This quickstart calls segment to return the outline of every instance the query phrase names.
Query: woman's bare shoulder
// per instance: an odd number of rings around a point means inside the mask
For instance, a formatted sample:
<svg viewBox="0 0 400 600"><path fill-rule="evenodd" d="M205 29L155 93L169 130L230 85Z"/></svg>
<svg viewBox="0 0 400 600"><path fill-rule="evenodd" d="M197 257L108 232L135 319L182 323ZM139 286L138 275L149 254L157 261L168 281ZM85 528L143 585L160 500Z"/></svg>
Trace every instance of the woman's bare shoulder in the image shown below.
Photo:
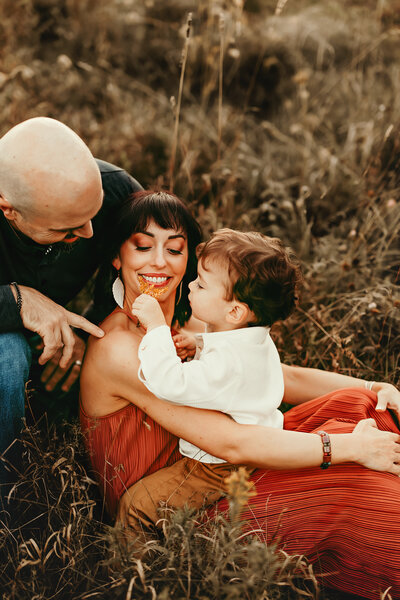
<svg viewBox="0 0 400 600"><path fill-rule="evenodd" d="M141 385L137 377L139 365L138 348L142 335L133 323L122 314L109 317L101 324L105 334L103 338L90 337L82 367L80 382L82 406L88 415L95 416L100 416L112 413L132 402L138 389Z"/></svg>
<svg viewBox="0 0 400 600"><path fill-rule="evenodd" d="M101 369L103 373L110 375L110 371L119 370L121 365L126 365L127 360L132 366L136 366L138 362L137 354L139 345L143 334L129 318L122 313L114 313L108 317L101 325L105 335L101 338L91 337L89 340L84 363L86 367L95 366L97 372Z"/></svg>

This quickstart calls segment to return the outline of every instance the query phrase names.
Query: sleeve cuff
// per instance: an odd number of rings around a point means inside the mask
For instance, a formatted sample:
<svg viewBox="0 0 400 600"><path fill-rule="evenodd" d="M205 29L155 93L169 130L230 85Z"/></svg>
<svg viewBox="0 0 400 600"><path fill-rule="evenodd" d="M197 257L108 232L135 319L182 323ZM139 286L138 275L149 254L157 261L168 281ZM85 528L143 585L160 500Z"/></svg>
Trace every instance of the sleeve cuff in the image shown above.
<svg viewBox="0 0 400 600"><path fill-rule="evenodd" d="M9 285L2 285L0 288L0 332L9 332L23 329L23 325L21 317L16 304L14 296Z"/></svg>
<svg viewBox="0 0 400 600"><path fill-rule="evenodd" d="M175 347L172 340L170 328L166 325L162 325L155 328L150 331L151 332L145 334L139 346L139 354L155 346L164 348Z"/></svg>

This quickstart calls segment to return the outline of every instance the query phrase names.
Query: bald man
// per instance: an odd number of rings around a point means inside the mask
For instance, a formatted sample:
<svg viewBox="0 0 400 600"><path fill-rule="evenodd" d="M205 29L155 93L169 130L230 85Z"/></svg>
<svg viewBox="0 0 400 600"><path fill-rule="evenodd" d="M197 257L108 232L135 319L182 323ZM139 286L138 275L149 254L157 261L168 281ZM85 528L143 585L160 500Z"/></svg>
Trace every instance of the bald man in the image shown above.
<svg viewBox="0 0 400 600"><path fill-rule="evenodd" d="M107 230L114 208L133 192L142 189L138 182L121 169L102 161L96 161L83 141L68 127L56 120L41 117L27 120L14 127L0 139L0 454L7 449L21 429L21 418L24 414L25 387L31 364L31 351L28 341L30 332L38 334L43 342L43 350L39 358L40 365L48 364L43 372L42 379L50 391L62 378L64 390L68 388L78 375L85 345L72 328L97 336L103 336L102 330L85 318L67 310L63 307L77 295L94 273L102 258L102 249L107 239ZM0 482L3 473L0 465Z"/></svg>

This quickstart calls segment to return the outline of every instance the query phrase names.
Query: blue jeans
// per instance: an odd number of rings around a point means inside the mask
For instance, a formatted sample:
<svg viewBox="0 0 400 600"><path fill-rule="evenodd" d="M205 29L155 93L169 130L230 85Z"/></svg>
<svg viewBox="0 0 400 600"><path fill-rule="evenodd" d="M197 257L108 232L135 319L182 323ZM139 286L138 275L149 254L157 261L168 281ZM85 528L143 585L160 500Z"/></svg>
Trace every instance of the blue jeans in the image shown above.
<svg viewBox="0 0 400 600"><path fill-rule="evenodd" d="M25 385L28 379L31 362L31 351L28 343L23 334L13 332L11 333L0 333L0 455L4 453L4 458L13 464L19 461L18 448L13 442L20 434L25 410ZM13 473L6 469L3 461L0 461L0 485L12 481ZM0 487L0 496L3 494Z"/></svg>

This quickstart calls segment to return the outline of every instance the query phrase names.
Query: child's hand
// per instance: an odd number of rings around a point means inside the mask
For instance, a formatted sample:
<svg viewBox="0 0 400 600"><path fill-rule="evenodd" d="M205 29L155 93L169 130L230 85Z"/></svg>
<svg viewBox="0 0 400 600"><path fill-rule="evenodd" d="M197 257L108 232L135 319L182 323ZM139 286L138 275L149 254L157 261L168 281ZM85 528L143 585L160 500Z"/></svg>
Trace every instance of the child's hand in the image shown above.
<svg viewBox="0 0 400 600"><path fill-rule="evenodd" d="M184 360L189 357L194 357L196 350L196 341L195 336L187 334L182 332L172 336L175 346L178 357L182 360Z"/></svg>
<svg viewBox="0 0 400 600"><path fill-rule="evenodd" d="M166 324L165 317L157 300L149 295L145 294L141 294L135 301L132 306L132 314L137 317L141 325L142 325L146 328L148 332L155 328Z"/></svg>

